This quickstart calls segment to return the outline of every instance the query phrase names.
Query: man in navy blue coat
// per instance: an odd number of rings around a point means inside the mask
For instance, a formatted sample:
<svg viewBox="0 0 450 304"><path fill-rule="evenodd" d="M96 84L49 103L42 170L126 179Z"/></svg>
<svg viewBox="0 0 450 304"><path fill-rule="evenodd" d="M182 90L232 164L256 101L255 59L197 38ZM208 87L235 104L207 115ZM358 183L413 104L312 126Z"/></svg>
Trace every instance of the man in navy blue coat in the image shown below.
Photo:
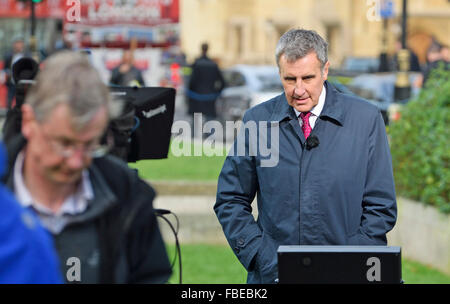
<svg viewBox="0 0 450 304"><path fill-rule="evenodd" d="M390 152L382 116L378 109L359 97L342 94L326 81L329 67L327 56L327 43L314 31L294 29L287 32L281 37L276 49L276 58L285 93L246 111L240 134L226 159L219 178L216 203L214 208L229 243L236 255L248 272L248 283L274 283L277 278L277 250L279 245L387 245L386 233L392 229L396 220L396 200ZM251 205L257 194L258 220L253 219ZM271 156L261 149L262 139L269 141ZM273 158L269 163L267 157Z"/></svg>

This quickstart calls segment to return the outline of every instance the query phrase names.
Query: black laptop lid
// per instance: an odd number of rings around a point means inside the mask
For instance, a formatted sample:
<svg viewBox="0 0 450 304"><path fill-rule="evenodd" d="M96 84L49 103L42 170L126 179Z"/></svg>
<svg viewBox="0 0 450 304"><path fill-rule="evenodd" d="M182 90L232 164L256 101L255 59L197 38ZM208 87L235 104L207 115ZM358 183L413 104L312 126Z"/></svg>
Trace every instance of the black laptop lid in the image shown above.
<svg viewBox="0 0 450 304"><path fill-rule="evenodd" d="M279 283L284 284L362 284L373 283L396 284L402 283L401 274L401 248L393 246L280 246L278 249L278 261Z"/></svg>

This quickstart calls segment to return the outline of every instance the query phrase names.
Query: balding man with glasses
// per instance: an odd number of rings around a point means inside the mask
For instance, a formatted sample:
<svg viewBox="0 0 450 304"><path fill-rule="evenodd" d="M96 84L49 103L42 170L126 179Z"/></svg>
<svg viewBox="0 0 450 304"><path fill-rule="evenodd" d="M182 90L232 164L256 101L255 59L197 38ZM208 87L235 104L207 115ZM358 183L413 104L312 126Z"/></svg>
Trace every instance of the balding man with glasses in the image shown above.
<svg viewBox="0 0 450 304"><path fill-rule="evenodd" d="M36 212L44 225L53 235L61 263L61 268L67 282L84 283L166 283L171 273L170 265L151 202L155 196L154 190L123 162L107 153L112 144L109 136L104 136L109 120L119 113L118 103L112 101L108 89L84 55L72 52L61 52L48 59L27 96L22 107L22 134L8 142L9 170L6 183L13 190L21 204Z"/></svg>

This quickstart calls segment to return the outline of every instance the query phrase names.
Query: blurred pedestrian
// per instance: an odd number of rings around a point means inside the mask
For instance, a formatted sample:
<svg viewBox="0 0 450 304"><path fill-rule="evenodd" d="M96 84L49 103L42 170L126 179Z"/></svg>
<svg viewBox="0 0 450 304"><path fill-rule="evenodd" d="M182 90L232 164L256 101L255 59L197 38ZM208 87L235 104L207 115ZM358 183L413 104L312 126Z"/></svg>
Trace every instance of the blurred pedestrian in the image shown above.
<svg viewBox="0 0 450 304"><path fill-rule="evenodd" d="M4 61L4 69L6 77L6 85L8 93L7 94L7 110L11 109L13 100L15 95L15 85L13 80L12 71L12 67L14 63L18 60L23 57L28 57L31 55L25 51L25 45L24 40L22 36L16 36L13 40L12 51L5 56Z"/></svg>
<svg viewBox="0 0 450 304"><path fill-rule="evenodd" d="M22 110L22 134L8 141L9 163L7 184L15 193L21 204L36 211L43 224L53 235L61 263L61 268L68 282L95 283L165 283L171 274L170 265L152 205L155 191L121 160L106 154L110 146L100 144L110 119L118 115L117 103L111 101L110 93L98 73L83 54L78 52L62 51L50 57L44 62L44 67L37 76L35 84L27 94Z"/></svg>
<svg viewBox="0 0 450 304"><path fill-rule="evenodd" d="M410 49L407 45L407 48L409 52L409 71L414 72L421 72L421 69L418 57L412 49ZM402 44L401 40L397 40L395 44L395 53L392 60L392 70L395 71L399 71L398 53L402 48Z"/></svg>
<svg viewBox="0 0 450 304"><path fill-rule="evenodd" d="M62 278L59 267L59 262L53 245L53 241L50 235L41 224L38 218L33 212L22 207L16 200L10 191L2 183L0 186L0 212L1 216L0 225L0 284L25 284L29 283L34 284L51 284L62 283ZM0 177L5 173L6 160L5 157L6 151L0 142Z"/></svg>
<svg viewBox="0 0 450 304"><path fill-rule="evenodd" d="M216 119L216 101L225 85L225 82L222 74L217 64L209 58L208 53L209 45L206 43L202 43L201 48L201 56L197 58L192 66L192 70L187 88L188 106L188 114L193 115L196 113L201 113L206 116L206 120Z"/></svg>
<svg viewBox="0 0 450 304"><path fill-rule="evenodd" d="M132 50L123 51L122 59L121 63L117 67L113 69L112 74L110 79L110 83L121 86L132 86L143 87L145 86L145 82L142 75L141 71L134 66L134 56Z"/></svg>
<svg viewBox="0 0 450 304"><path fill-rule="evenodd" d="M448 63L450 63L450 49L448 45L442 45L441 48L441 52L440 50L441 55L441 59Z"/></svg>
<svg viewBox="0 0 450 304"><path fill-rule="evenodd" d="M423 74L422 87L425 87L426 83L430 76L433 70L440 68L442 68L446 70L450 70L450 63L444 59L443 54L445 55L445 49L442 53L442 45L434 40L427 51L427 64L422 74Z"/></svg>
<svg viewBox="0 0 450 304"><path fill-rule="evenodd" d="M58 40L57 39L54 45L54 49L53 53L60 52L58 51L72 50L72 44L73 44L66 36L62 35L61 36Z"/></svg>
<svg viewBox="0 0 450 304"><path fill-rule="evenodd" d="M219 177L216 203L214 208L229 243L237 257L248 271L247 282L252 283L275 283L277 276L277 250L280 245L387 245L386 233L392 229L396 220L396 200L390 152L383 119L379 109L359 98L338 92L327 80L329 65L326 41L314 31L292 29L281 36L276 48L276 60L285 93L249 109L243 117L243 129L226 159ZM252 202L257 195L258 218L256 222L252 214ZM275 151L270 155L260 147L262 139Z"/></svg>

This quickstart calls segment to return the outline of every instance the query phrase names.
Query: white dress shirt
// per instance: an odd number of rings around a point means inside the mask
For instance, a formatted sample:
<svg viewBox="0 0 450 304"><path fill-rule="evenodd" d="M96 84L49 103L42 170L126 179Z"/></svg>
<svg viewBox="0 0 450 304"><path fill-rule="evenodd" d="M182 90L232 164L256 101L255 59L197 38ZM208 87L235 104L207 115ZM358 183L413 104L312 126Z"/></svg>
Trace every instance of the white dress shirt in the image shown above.
<svg viewBox="0 0 450 304"><path fill-rule="evenodd" d="M50 231L55 234L59 234L64 228L71 221L71 217L84 212L88 206L88 202L93 199L94 196L91 181L90 183L89 173L86 169L82 173L82 178L80 183L75 192L65 199L60 209L56 212L35 200L31 195L24 182L23 175L24 151L21 151L17 157L14 166L14 190L16 197L22 206L32 208L39 216L43 225Z"/></svg>
<svg viewBox="0 0 450 304"><path fill-rule="evenodd" d="M319 97L318 104L311 109L311 114L309 118L309 122L311 127L311 129L313 129L317 120L317 119L320 115L325 103L326 95L326 89L324 85L321 93ZM295 113L298 118L301 113L294 108ZM302 127L303 121L302 123L302 119L299 119L300 126Z"/></svg>

